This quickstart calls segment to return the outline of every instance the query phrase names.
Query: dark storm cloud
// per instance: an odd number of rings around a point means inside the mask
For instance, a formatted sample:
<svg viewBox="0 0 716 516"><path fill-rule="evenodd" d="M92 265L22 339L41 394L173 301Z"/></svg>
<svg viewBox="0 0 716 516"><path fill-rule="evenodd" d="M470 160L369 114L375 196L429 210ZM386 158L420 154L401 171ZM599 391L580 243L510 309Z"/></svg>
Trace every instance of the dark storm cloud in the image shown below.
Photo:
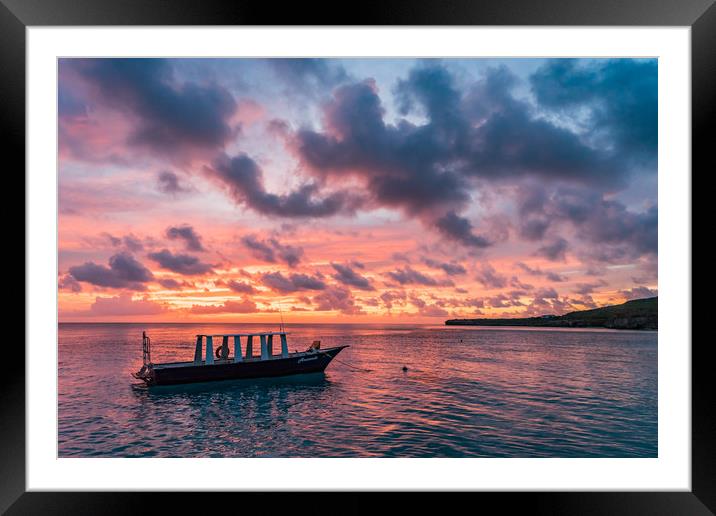
<svg viewBox="0 0 716 516"><path fill-rule="evenodd" d="M319 277L300 273L292 274L285 276L280 272L273 272L271 273L264 273L261 277L263 285L281 293L289 293L308 290L324 290L327 286L325 282Z"/></svg>
<svg viewBox="0 0 716 516"><path fill-rule="evenodd" d="M533 268L522 262L517 262L515 265L529 274L533 276L544 276L551 281L558 282L562 282L566 279L559 274L552 271L544 271L538 268Z"/></svg>
<svg viewBox="0 0 716 516"><path fill-rule="evenodd" d="M486 304L493 308L501 308L516 307L525 306L516 297L512 297L504 294L500 294L487 298L484 300Z"/></svg>
<svg viewBox="0 0 716 516"><path fill-rule="evenodd" d="M173 226L166 229L166 236L171 240L182 240L187 250L190 251L203 252L205 249L202 244L200 235L196 232L192 226L188 225L182 225L180 226Z"/></svg>
<svg viewBox="0 0 716 516"><path fill-rule="evenodd" d="M617 201L604 199L601 195L581 190L561 190L554 195L548 208L556 217L569 220L578 227L580 238L597 245L619 246L614 250L613 256L622 255L633 257L648 254L656 254L658 249L658 210L655 205L642 212L633 212ZM606 258L610 249L604 249Z"/></svg>
<svg viewBox="0 0 716 516"><path fill-rule="evenodd" d="M355 287L361 290L371 291L375 289L368 279L355 272L350 266L335 263L331 263L332 267L336 270L336 274L332 275L334 279L343 284Z"/></svg>
<svg viewBox="0 0 716 516"><path fill-rule="evenodd" d="M393 309L393 304L399 302L404 305L407 296L404 291L384 291L379 297L383 302L385 307L389 309Z"/></svg>
<svg viewBox="0 0 716 516"><path fill-rule="evenodd" d="M183 283L174 279L170 278L165 278L167 279L162 279L158 280L158 283L163 287L169 289L174 289L172 290L178 289L183 286Z"/></svg>
<svg viewBox="0 0 716 516"><path fill-rule="evenodd" d="M165 170L164 171L160 171L157 177L157 186L160 192L172 195L188 192L190 189L182 184L176 173Z"/></svg>
<svg viewBox="0 0 716 516"><path fill-rule="evenodd" d="M533 241L540 240L544 237L545 233L551 223L546 219L536 217L538 218L522 219L519 229L520 236L527 240Z"/></svg>
<svg viewBox="0 0 716 516"><path fill-rule="evenodd" d="M327 87L331 87L348 79L348 75L343 67L335 64L328 60L319 58L274 58L266 60L276 73L293 92L310 95L324 92Z"/></svg>
<svg viewBox="0 0 716 516"><path fill-rule="evenodd" d="M465 155L469 165L466 174L498 180L514 177L531 177L549 180L559 180L597 186L620 184L624 168L606 151L593 148L585 144L577 134L534 115L530 106L512 96L511 91L516 79L505 67L489 71L484 80L476 84L468 94L465 109L484 122L471 132L472 142Z"/></svg>
<svg viewBox="0 0 716 516"><path fill-rule="evenodd" d="M271 119L266 123L267 130L270 134L283 139L289 134L291 126L287 121L280 119Z"/></svg>
<svg viewBox="0 0 716 516"><path fill-rule="evenodd" d="M597 282L589 283L577 283L575 286L574 293L579 294L585 296L592 293L596 290L607 285L607 282L602 280Z"/></svg>
<svg viewBox="0 0 716 516"><path fill-rule="evenodd" d="M247 235L241 238L241 242L246 248L250 250L251 254L256 258L266 262L275 263L276 259L274 247L269 244L265 241L261 240L255 235Z"/></svg>
<svg viewBox="0 0 716 516"><path fill-rule="evenodd" d="M128 251L133 252L141 251L144 247L142 241L134 235L130 234L119 237L114 236L108 233L101 234L108 240L113 247L117 247L124 246Z"/></svg>
<svg viewBox="0 0 716 516"><path fill-rule="evenodd" d="M422 308L426 306L426 302L420 298L414 295L410 295L410 303L414 306L418 308Z"/></svg>
<svg viewBox="0 0 716 516"><path fill-rule="evenodd" d="M500 274L489 264L483 264L476 277L476 278L485 288L491 289L504 288L508 283L508 279L505 275Z"/></svg>
<svg viewBox="0 0 716 516"><path fill-rule="evenodd" d="M583 227L592 242L611 244L627 244L637 255L648 254L656 254L658 249L658 209L654 206L642 213L629 212L624 206L615 202L605 201L599 205L599 212L602 216L601 220L594 213Z"/></svg>
<svg viewBox="0 0 716 516"><path fill-rule="evenodd" d="M528 316L541 316L547 314L563 314L567 312L576 310L581 308L574 305L572 300L567 298L561 299L555 296L556 297L535 297L527 309L523 313ZM578 304L586 306L584 302L588 303L588 300L580 300Z"/></svg>
<svg viewBox="0 0 716 516"><path fill-rule="evenodd" d="M464 266L458 263L439 262L428 258L424 258L423 261L426 265L432 268L437 269L443 270L447 275L452 276L466 274L467 272Z"/></svg>
<svg viewBox="0 0 716 516"><path fill-rule="evenodd" d="M655 289L650 289L646 287L642 286L638 286L631 289L621 290L620 293L628 300L654 297L658 295L658 291Z"/></svg>
<svg viewBox="0 0 716 516"><path fill-rule="evenodd" d="M565 278L557 273L549 271L545 271L545 275L550 281L557 282L561 282L565 281Z"/></svg>
<svg viewBox="0 0 716 516"><path fill-rule="evenodd" d="M586 309L591 309L599 307L590 295L582 295L581 297L573 299L569 299L571 303L577 305L582 305Z"/></svg>
<svg viewBox="0 0 716 516"><path fill-rule="evenodd" d="M579 299L579 300L566 297L562 298L556 297L535 297L523 313L528 316L540 316L548 314L562 314L577 310L581 310L592 305L588 298Z"/></svg>
<svg viewBox="0 0 716 516"><path fill-rule="evenodd" d="M532 290L534 287L533 285L522 282L517 276L512 276L510 279L510 286L526 291Z"/></svg>
<svg viewBox="0 0 716 516"><path fill-rule="evenodd" d="M359 202L358 198L342 191L334 192L319 198L319 187L317 183L309 182L303 184L290 193L279 195L267 192L264 187L262 169L247 155L243 153L231 158L223 154L214 161L213 167L207 169L208 174L224 186L236 203L240 203L264 215L288 217L328 217L342 212L350 213L355 210Z"/></svg>
<svg viewBox="0 0 716 516"><path fill-rule="evenodd" d="M566 252L568 248L568 242L563 238L556 238L549 243L540 247L536 252L537 255L552 261L564 261L566 258Z"/></svg>
<svg viewBox="0 0 716 516"><path fill-rule="evenodd" d="M81 285L71 274L66 274L59 280L58 287L62 290L67 290L76 293L83 291Z"/></svg>
<svg viewBox="0 0 716 516"><path fill-rule="evenodd" d="M469 198L465 182L459 174L446 168L436 166L437 155L447 157L450 145L437 139L432 133L431 125L418 127L404 121L398 126L386 125L383 119L384 110L374 84L369 80L340 87L335 91L333 100L326 108L325 113L328 133L320 133L305 129L296 132L294 144L302 160L321 173L339 175L359 174L366 182L374 199L379 205L400 208L411 214L420 214L440 205L451 203L464 204Z"/></svg>
<svg viewBox="0 0 716 516"><path fill-rule="evenodd" d="M559 295L555 289L551 287L548 287L537 290L534 294L534 298L537 300L558 299Z"/></svg>
<svg viewBox="0 0 716 516"><path fill-rule="evenodd" d="M126 248L133 252L144 250L144 246L140 239L132 235L125 235L123 238L123 242Z"/></svg>
<svg viewBox="0 0 716 516"><path fill-rule="evenodd" d="M291 267L295 267L301 260L304 253L302 247L281 244L274 238L263 240L254 235L247 235L241 238L241 242L251 253L257 259L271 263L275 263L279 261L283 262Z"/></svg>
<svg viewBox="0 0 716 516"><path fill-rule="evenodd" d="M648 255L638 263L637 275L632 277L633 283L642 284L656 282L658 275L658 258L655 253L654 255Z"/></svg>
<svg viewBox="0 0 716 516"><path fill-rule="evenodd" d="M236 110L236 104L231 94L224 88L215 84L177 83L171 62L163 59L138 58L134 59L113 58L109 59L72 59L62 60L61 66L72 66L91 86L104 103L131 116L136 125L130 135L129 143L150 147L161 154L170 154L188 145L212 149L223 145L233 133L228 121Z"/></svg>
<svg viewBox="0 0 716 516"><path fill-rule="evenodd" d="M122 243L122 239L118 237L116 237L108 233L103 233L103 237L104 235L109 241L112 246L117 247L121 245Z"/></svg>
<svg viewBox="0 0 716 516"><path fill-rule="evenodd" d="M200 275L212 271L212 265L200 261L197 257L190 255L178 253L175 254L166 249L157 252L149 253L147 256L158 264L163 268L184 275Z"/></svg>
<svg viewBox="0 0 716 516"><path fill-rule="evenodd" d="M506 67L490 68L482 79L475 82L463 92L457 89L447 69L434 65L413 70L408 80L401 84L403 90L419 101L435 130L434 137L446 138L450 145L448 159L462 163L461 170L466 175L498 179L518 175L574 180L588 184L601 183L609 178L604 176L614 173L608 166L614 164L605 156L583 144L575 134L535 116L528 104L515 98L511 93L518 80Z"/></svg>
<svg viewBox="0 0 716 516"><path fill-rule="evenodd" d="M551 226L558 222L566 222L572 224L576 230L577 237L593 246L592 259L602 261L615 261L656 254L658 246L658 210L656 206L652 206L641 212L632 211L617 200L606 199L602 192L570 186L560 186L551 191L533 185L529 185L517 193L516 198L521 217L525 220L531 218L552 221ZM551 260L562 260L569 245L563 237L554 236L537 253Z"/></svg>
<svg viewBox="0 0 716 516"><path fill-rule="evenodd" d="M587 109L589 113L588 127L591 136L595 139L614 146L623 158L655 161L658 141L658 63L656 59L642 60L623 59L601 60L585 64L573 59L553 59L538 69L530 79L532 90L542 106L570 114Z"/></svg>
<svg viewBox="0 0 716 516"><path fill-rule="evenodd" d="M230 280L225 284L231 291L239 293L250 294L254 294L256 291L253 286L247 283L234 280Z"/></svg>
<svg viewBox="0 0 716 516"><path fill-rule="evenodd" d="M336 310L348 315L352 315L361 313L360 307L356 305L353 297L351 291L347 288L339 286L332 286L315 295L312 299L315 311L329 311Z"/></svg>
<svg viewBox="0 0 716 516"><path fill-rule="evenodd" d="M291 143L298 157L316 173L337 178L357 178L363 181L374 205L401 209L408 215L417 216L444 236L468 246L485 247L492 243L485 236L476 234L470 222L460 213L471 200L470 191L476 179L505 180L518 177L529 177L601 187L612 187L623 183L625 168L607 147L590 147L579 134L536 115L532 106L511 95L516 79L507 68L489 69L481 80L461 89L446 67L435 63L416 67L395 87L396 100L403 113L415 113L428 120L419 126L402 118L393 125L385 123L383 107L374 83L370 80L343 85L335 90L332 101L324 108L324 132L304 128L294 133ZM548 226L546 220L532 219L520 229L525 237L537 240L544 235Z"/></svg>
<svg viewBox="0 0 716 516"><path fill-rule="evenodd" d="M123 288L134 290L145 290L145 283L154 279L151 271L138 261L130 254L126 252L121 252L109 258L109 267L91 262L69 268L69 274L77 281L89 283L100 287Z"/></svg>
<svg viewBox="0 0 716 516"><path fill-rule="evenodd" d="M451 211L435 221L435 225L438 230L443 236L467 246L480 248L487 247L491 244L485 237L473 234L472 225L469 220L456 214L455 212Z"/></svg>
<svg viewBox="0 0 716 516"><path fill-rule="evenodd" d="M545 214L545 205L549 197L549 193L544 185L532 180L527 180L518 185L513 196L518 212L519 217L518 222L518 231L520 236L524 239L530 241L538 241L543 239L553 220Z"/></svg>
<svg viewBox="0 0 716 516"><path fill-rule="evenodd" d="M408 266L392 271L386 273L387 276L401 285L407 285L414 284L428 286L451 286L454 284L449 280L439 280L415 270Z"/></svg>

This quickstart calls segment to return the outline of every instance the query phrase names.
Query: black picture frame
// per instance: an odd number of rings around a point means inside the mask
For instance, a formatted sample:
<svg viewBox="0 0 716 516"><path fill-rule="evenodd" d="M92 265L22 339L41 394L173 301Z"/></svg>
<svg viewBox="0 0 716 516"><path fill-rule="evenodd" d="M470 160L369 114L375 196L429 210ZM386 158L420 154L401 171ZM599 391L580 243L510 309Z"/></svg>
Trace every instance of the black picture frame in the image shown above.
<svg viewBox="0 0 716 516"><path fill-rule="evenodd" d="M0 0L0 94L2 131L5 154L14 157L17 169L25 169L25 30L26 26L105 25L463 25L691 26L692 118L692 168L704 175L715 170L712 136L707 129L713 123L716 103L716 7L713 0L562 0L479 2L469 0L431 1L427 0L389 1L366 5L305 3L221 2L210 0ZM710 363L707 357L710 339L692 342L692 490L688 492L490 493L450 494L450 506L476 506L488 500L500 503L500 512L522 508L538 514L713 514L716 510L716 421L712 415L716 404ZM0 510L10 514L117 514L154 512L153 505L165 512L172 506L184 513L204 514L207 504L203 494L127 493L25 492L25 357L16 357L2 365L0 397ZM269 493L212 495L211 505L219 510L227 496L243 497L242 506L264 504L276 512L280 510L300 511L300 507L317 509L315 493L294 493L287 497ZM383 505L381 493L350 493L343 499L340 513L365 513ZM400 510L405 513L413 503L425 510L445 511L445 502L415 492ZM669 344L689 346L689 341Z"/></svg>

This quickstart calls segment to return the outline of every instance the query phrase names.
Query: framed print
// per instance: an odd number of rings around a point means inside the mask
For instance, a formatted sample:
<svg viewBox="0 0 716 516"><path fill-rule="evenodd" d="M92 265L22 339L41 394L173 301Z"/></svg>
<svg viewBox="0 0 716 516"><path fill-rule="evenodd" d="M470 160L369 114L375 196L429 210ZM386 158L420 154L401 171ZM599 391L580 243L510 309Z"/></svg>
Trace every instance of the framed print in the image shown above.
<svg viewBox="0 0 716 516"><path fill-rule="evenodd" d="M185 9L90 3L5 2L3 6L3 107L7 138L26 169L26 337L24 359L10 346L3 400L3 506L9 514L138 510L163 499L109 491L290 491L302 501L314 491L458 491L486 497L489 491L530 491L515 501L543 513L709 513L714 510L713 424L704 346L691 339L691 171L711 163L706 127L713 112L715 9L710 2L629 4L620 9L579 4L479 6L453 1L448 9L427 2L318 19L309 7L273 13L258 7L185 3ZM367 511L375 492L348 497L352 512Z"/></svg>

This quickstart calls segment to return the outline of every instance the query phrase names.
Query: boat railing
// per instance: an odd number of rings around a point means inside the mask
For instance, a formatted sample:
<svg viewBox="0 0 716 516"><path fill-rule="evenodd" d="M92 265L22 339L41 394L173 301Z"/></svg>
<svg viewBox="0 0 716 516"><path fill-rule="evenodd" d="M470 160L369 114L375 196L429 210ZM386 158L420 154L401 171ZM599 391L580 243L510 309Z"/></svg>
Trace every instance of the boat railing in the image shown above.
<svg viewBox="0 0 716 516"><path fill-rule="evenodd" d="M151 365L151 342L149 337L147 336L145 331L142 332L143 348L143 366L147 366Z"/></svg>
<svg viewBox="0 0 716 516"><path fill-rule="evenodd" d="M233 338L234 353L233 362L241 362L246 359L253 359L253 352L254 338L258 337L261 352L260 359L266 360L274 356L273 351L274 336L279 336L281 351L280 356L285 358L289 356L287 340L287 332L261 332L255 333L209 334L197 334L194 360L195 364L205 363L206 365L213 364L215 360L214 343L214 338L221 339L221 343L216 353L222 360L228 360L229 354L229 340ZM242 342L246 344L242 353ZM203 361L202 356L206 357Z"/></svg>

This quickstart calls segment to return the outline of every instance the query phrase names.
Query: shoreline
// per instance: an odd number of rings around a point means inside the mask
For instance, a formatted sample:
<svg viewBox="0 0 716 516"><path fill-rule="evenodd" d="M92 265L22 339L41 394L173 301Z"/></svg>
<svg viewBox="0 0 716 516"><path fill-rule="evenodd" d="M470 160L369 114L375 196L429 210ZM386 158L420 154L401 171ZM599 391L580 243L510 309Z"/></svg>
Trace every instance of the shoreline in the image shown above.
<svg viewBox="0 0 716 516"><path fill-rule="evenodd" d="M547 324L542 324L520 323L520 319L506 320L510 322L501 323L502 320L474 320L480 322L462 322L471 320L446 320L444 326L461 327L475 327L498 328L512 328L516 329L525 328L554 329L597 329L627 331L658 331L658 327L636 327L616 326L594 325Z"/></svg>
<svg viewBox="0 0 716 516"><path fill-rule="evenodd" d="M498 327L503 326L524 327L559 328L598 328L622 330L651 330L658 331L658 297L653 297L628 301L619 305L612 305L594 309L571 312L563 315L545 315L536 317L516 318L496 318L452 319L444 321L446 326L489 326Z"/></svg>

